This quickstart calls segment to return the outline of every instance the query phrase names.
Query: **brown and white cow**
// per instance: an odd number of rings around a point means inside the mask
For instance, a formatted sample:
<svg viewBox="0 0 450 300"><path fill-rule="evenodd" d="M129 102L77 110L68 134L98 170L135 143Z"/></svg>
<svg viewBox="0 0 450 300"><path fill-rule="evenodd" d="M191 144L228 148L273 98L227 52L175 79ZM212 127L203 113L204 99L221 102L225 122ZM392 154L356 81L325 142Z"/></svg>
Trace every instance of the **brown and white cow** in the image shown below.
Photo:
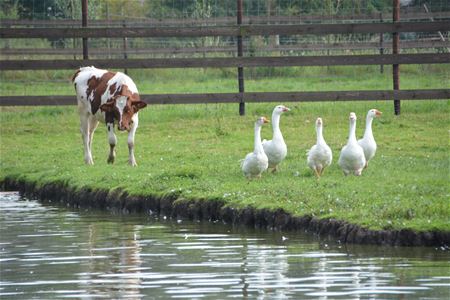
<svg viewBox="0 0 450 300"><path fill-rule="evenodd" d="M72 79L76 90L79 114L80 118L80 126L84 147L84 159L86 164L93 165L91 146L94 132L98 125L99 121L106 123L110 148L110 152L107 162L112 164L115 159L115 148L117 140L114 130L115 123L120 131L128 130L129 165L137 166L134 154L134 139L138 123L138 111L146 106L145 102L141 101L135 84L130 77L120 72L112 72L92 67L81 67L74 75Z"/></svg>

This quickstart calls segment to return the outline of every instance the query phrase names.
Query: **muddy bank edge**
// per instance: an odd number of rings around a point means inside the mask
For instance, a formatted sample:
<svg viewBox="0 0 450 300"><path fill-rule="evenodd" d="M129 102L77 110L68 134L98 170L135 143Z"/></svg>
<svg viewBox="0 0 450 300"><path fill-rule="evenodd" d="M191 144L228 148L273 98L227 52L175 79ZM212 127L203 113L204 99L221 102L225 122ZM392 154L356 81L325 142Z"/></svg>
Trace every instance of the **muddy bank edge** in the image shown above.
<svg viewBox="0 0 450 300"><path fill-rule="evenodd" d="M56 182L38 186L36 183L6 177L0 184L0 189L4 191L18 190L20 194L29 198L36 198L43 202L51 202L62 203L75 208L89 208L116 211L127 213L150 213L180 219L219 221L234 225L244 225L257 228L265 228L271 230L289 231L298 230L307 231L323 237L329 236L343 243L369 244L403 246L440 246L447 247L450 243L450 232L433 231L417 232L409 229L395 230L369 230L347 222L334 219L320 219L309 216L293 216L281 209L275 210L269 210L249 208L237 209L227 206L225 202L217 199L207 200L186 200L175 194L161 197L145 196L133 196L121 190L102 190L90 188L75 189L62 182Z"/></svg>

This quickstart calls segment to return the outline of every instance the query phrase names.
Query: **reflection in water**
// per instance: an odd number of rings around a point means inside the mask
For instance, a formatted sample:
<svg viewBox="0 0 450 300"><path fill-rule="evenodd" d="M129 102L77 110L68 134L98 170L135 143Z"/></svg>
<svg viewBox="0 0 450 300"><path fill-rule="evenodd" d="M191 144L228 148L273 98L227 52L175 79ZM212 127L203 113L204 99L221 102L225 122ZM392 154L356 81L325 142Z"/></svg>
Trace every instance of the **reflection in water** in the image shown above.
<svg viewBox="0 0 450 300"><path fill-rule="evenodd" d="M298 233L281 233L250 230L246 228L233 228L218 224L163 220L159 221L145 216L120 216L97 212L71 211L61 208L44 206L35 201L20 199L15 193L0 193L0 200L0 271L0 297L16 299L80 298L85 299L170 299L174 298L197 299L239 298L254 299L449 299L450 275L449 252L444 249L426 248L406 248L363 246L346 246L327 241L320 241L309 235Z"/></svg>

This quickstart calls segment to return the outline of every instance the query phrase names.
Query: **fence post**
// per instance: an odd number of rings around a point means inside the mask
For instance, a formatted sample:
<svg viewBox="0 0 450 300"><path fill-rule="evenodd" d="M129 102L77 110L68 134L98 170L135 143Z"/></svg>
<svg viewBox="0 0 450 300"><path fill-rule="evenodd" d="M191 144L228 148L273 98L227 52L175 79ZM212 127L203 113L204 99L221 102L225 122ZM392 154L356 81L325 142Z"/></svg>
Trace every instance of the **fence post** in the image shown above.
<svg viewBox="0 0 450 300"><path fill-rule="evenodd" d="M384 53L384 33L382 32L380 32L379 41L379 51L380 55L383 55ZM380 73L383 74L384 72L384 65L382 64L380 64ZM380 21L383 22L383 16L381 12L380 13Z"/></svg>
<svg viewBox="0 0 450 300"><path fill-rule="evenodd" d="M81 0L82 2L82 27L87 27L88 11L88 0ZM82 38L83 46L83 59L88 59L88 39L84 37Z"/></svg>
<svg viewBox="0 0 450 300"><path fill-rule="evenodd" d="M241 96L240 102L239 105L239 113L241 116L245 115L245 104L242 96L245 90L244 87L244 74L243 67L238 67L238 76L239 92ZM239 29L242 22L243 8L243 4L242 0L237 0L237 22ZM237 52L238 57L242 57L243 55L243 51L242 36L240 33L237 37Z"/></svg>
<svg viewBox="0 0 450 300"><path fill-rule="evenodd" d="M124 59L128 59L127 46L127 37L124 37L123 40L123 57ZM126 22L124 18L123 23L123 28L127 27L126 26ZM128 71L125 67L124 72L126 74L128 74Z"/></svg>
<svg viewBox="0 0 450 300"><path fill-rule="evenodd" d="M399 76L400 71L399 64L394 64L393 67L393 86L394 92L399 90L400 88L400 80ZM395 23L399 21L400 19L400 1L398 0L393 0L393 22ZM399 54L399 33L394 31L393 36L393 54ZM398 98L398 96L394 95L394 111L395 115L400 115L400 101Z"/></svg>

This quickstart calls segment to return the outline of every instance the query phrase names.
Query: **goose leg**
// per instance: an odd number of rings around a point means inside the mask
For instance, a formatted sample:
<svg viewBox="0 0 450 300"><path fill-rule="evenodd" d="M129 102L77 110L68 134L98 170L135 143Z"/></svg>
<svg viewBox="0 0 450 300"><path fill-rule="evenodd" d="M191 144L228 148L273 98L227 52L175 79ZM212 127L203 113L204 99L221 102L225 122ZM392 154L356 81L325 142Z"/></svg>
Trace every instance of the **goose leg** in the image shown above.
<svg viewBox="0 0 450 300"><path fill-rule="evenodd" d="M317 178L318 180L320 177L320 170L319 172L318 168L314 168L314 171Z"/></svg>

